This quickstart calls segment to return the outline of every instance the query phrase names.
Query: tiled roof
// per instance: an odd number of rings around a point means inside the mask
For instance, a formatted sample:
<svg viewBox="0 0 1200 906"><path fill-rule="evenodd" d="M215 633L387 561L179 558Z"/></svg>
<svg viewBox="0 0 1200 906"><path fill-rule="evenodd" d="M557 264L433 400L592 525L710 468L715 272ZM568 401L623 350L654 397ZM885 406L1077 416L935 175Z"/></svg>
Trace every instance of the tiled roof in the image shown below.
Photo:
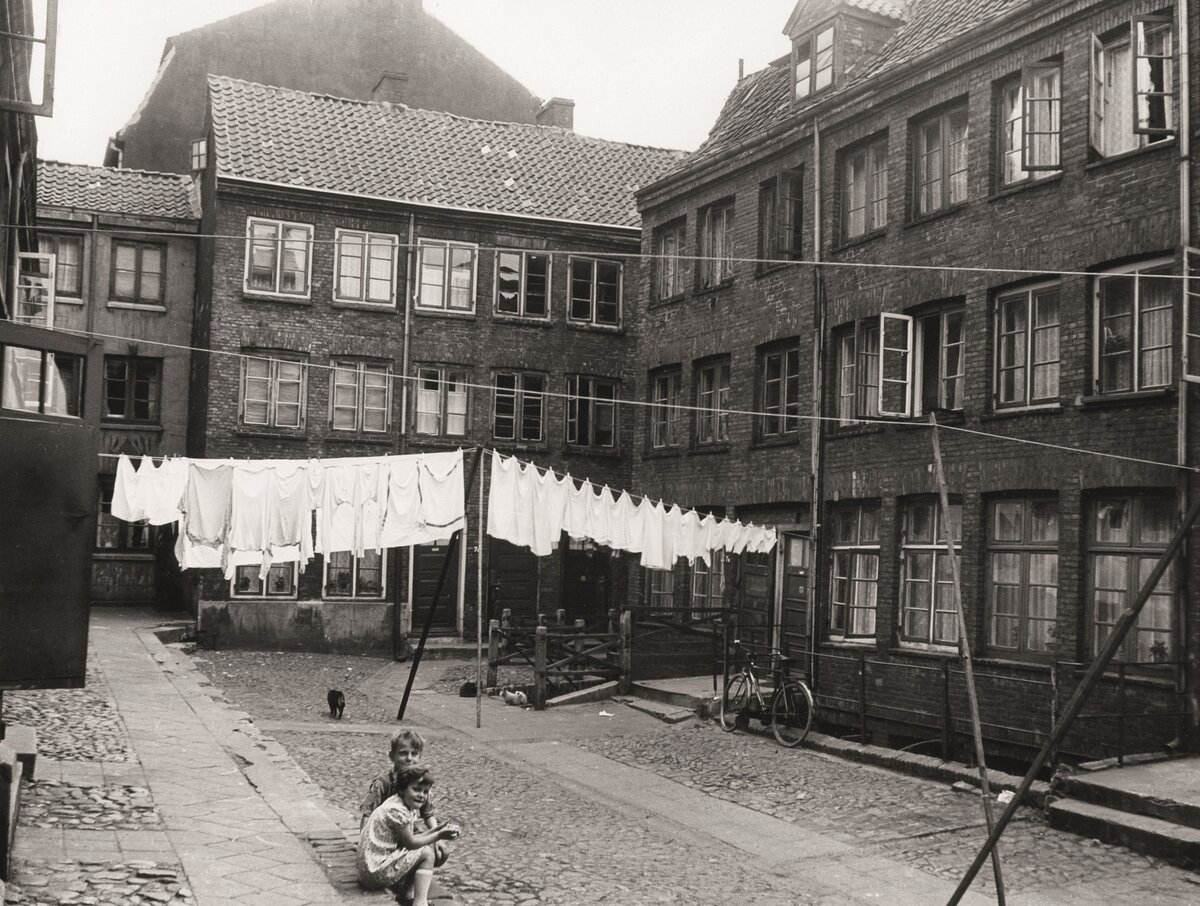
<svg viewBox="0 0 1200 906"><path fill-rule="evenodd" d="M179 175L38 160L37 195L39 204L90 211L182 219L196 219L200 216L191 177Z"/></svg>
<svg viewBox="0 0 1200 906"><path fill-rule="evenodd" d="M865 9L873 6L906 6L905 19L874 59L852 74L845 88L851 88L905 64L1029 0L907 0L906 4L884 0L850 0L851 4ZM743 78L732 91L707 138L676 170L685 171L734 148L741 142L785 123L801 110L790 103L792 86L789 59L785 57ZM823 102L828 95L817 95L808 106Z"/></svg>
<svg viewBox="0 0 1200 906"><path fill-rule="evenodd" d="M903 19L908 5L904 0L845 0L846 5L869 12L895 19Z"/></svg>
<svg viewBox="0 0 1200 906"><path fill-rule="evenodd" d="M639 226L634 191L666 174L683 158L684 153L589 138L559 128L478 120L384 103L355 101L213 76L208 77L219 176L247 178L323 190L489 212L622 226Z"/></svg>

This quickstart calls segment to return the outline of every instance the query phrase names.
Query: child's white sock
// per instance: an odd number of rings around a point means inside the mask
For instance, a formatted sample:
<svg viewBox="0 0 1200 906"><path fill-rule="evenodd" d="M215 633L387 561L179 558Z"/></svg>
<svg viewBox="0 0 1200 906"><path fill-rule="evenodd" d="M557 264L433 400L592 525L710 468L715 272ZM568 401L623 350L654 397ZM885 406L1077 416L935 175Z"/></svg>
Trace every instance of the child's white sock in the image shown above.
<svg viewBox="0 0 1200 906"><path fill-rule="evenodd" d="M414 872L413 881L413 906L428 906L428 893L431 886L433 871L432 869L418 869Z"/></svg>

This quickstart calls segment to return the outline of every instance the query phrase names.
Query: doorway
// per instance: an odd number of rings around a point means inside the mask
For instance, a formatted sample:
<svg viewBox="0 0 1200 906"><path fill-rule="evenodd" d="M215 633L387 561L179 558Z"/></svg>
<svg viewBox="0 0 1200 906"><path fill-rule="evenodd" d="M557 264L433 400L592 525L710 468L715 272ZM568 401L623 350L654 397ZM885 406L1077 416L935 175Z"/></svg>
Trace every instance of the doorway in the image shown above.
<svg viewBox="0 0 1200 906"><path fill-rule="evenodd" d="M577 540L568 537L563 552L563 566L562 605L567 621L582 619L588 627L607 619L609 606L611 550L606 547L598 546L589 540Z"/></svg>
<svg viewBox="0 0 1200 906"><path fill-rule="evenodd" d="M432 617L430 621L431 631L445 633L457 630L460 549L456 548L455 557L447 570L440 598L434 608L434 596L451 539L440 539L433 542L413 546L412 553L411 599L412 603L412 632L419 635L433 608Z"/></svg>
<svg viewBox="0 0 1200 906"><path fill-rule="evenodd" d="M807 653L809 649L809 578L812 560L812 539L806 534L780 532L776 560L776 581L775 622L779 626L778 645L797 664L803 664L807 672Z"/></svg>

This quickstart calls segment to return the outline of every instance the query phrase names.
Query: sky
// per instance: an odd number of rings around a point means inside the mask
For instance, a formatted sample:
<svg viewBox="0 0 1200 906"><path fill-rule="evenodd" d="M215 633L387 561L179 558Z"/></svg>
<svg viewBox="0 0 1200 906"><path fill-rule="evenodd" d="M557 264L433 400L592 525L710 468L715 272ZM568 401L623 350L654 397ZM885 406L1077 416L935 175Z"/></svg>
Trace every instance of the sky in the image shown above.
<svg viewBox="0 0 1200 906"><path fill-rule="evenodd" d="M740 58L748 74L788 52L789 42L781 32L796 0L423 0L426 8L541 98L566 97L575 100L575 129L582 134L659 147L693 150L703 140L737 78ZM101 164L107 141L131 117L152 81L167 37L264 4L264 0L60 0L54 116L37 120L40 158L82 164Z"/></svg>

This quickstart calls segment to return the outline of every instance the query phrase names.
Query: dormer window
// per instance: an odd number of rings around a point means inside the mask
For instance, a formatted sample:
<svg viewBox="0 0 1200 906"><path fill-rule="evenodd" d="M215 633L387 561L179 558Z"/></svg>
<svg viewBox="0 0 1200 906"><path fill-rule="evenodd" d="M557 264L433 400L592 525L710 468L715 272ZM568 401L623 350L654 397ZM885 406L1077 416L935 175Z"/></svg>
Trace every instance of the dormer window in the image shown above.
<svg viewBox="0 0 1200 906"><path fill-rule="evenodd" d="M834 28L832 24L827 27L795 41L793 53L794 61L794 95L797 101L832 85L834 73Z"/></svg>

